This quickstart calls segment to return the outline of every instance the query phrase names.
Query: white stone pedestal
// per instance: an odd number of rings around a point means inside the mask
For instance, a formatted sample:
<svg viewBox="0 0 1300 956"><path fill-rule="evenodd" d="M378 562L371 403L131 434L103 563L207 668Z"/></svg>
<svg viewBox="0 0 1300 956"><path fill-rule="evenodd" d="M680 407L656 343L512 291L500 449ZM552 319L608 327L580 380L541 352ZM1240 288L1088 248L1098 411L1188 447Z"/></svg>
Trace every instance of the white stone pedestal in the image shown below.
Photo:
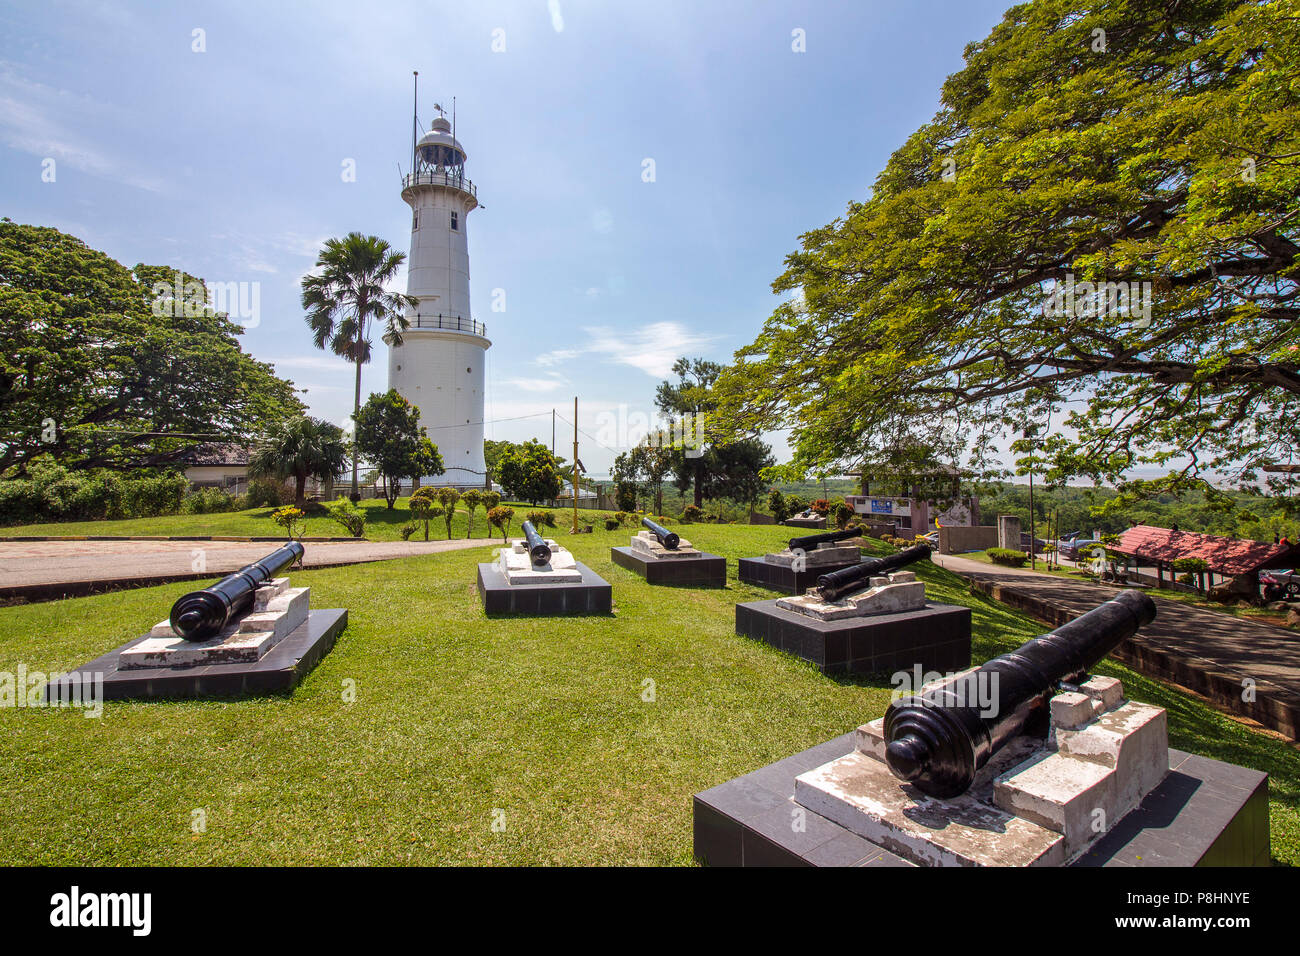
<svg viewBox="0 0 1300 956"><path fill-rule="evenodd" d="M1169 769L1166 718L1163 708L1124 700L1119 680L1095 676L1082 685L1055 696L1051 702L1051 733L1047 739L1019 736L991 758L967 792L951 800L931 797L892 776L885 763L883 717L859 728L855 751L795 778L795 802L921 866L1063 865L1080 855L1162 782Z"/></svg>
<svg viewBox="0 0 1300 956"><path fill-rule="evenodd" d="M308 618L310 599L310 588L289 588L287 578L275 578L255 593L253 610L226 627L219 635L204 641L188 641L174 634L168 619L153 626L148 637L119 655L120 669L138 669L162 667L193 667L203 665L258 661L278 643Z"/></svg>
<svg viewBox="0 0 1300 956"><path fill-rule="evenodd" d="M680 538L678 548L674 550L667 549L658 540L653 533L647 530L641 530L630 540L630 546L633 551L642 556L654 559L671 560L689 558L698 558L702 553L696 549L685 538Z"/></svg>
<svg viewBox="0 0 1300 956"><path fill-rule="evenodd" d="M824 621L897 613L924 608L926 604L924 583L917 580L914 572L897 572L884 576L871 577L869 589L857 592L835 601L825 601L816 588L811 588L803 595L778 599L777 607Z"/></svg>
<svg viewBox="0 0 1300 956"><path fill-rule="evenodd" d="M512 586L523 586L568 583L581 583L582 575L572 554L552 539L544 539L551 551L551 560L544 566L534 566L524 538L512 541L512 546L499 552L498 566L508 584Z"/></svg>

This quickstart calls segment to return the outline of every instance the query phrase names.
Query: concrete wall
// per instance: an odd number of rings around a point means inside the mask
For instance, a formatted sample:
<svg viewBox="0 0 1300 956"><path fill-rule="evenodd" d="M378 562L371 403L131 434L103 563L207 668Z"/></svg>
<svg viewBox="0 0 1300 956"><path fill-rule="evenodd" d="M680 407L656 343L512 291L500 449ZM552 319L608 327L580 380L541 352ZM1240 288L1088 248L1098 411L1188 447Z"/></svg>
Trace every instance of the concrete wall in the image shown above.
<svg viewBox="0 0 1300 956"><path fill-rule="evenodd" d="M939 528L939 552L945 554L961 553L965 551L982 550L997 546L998 542L998 528L994 526L947 526Z"/></svg>

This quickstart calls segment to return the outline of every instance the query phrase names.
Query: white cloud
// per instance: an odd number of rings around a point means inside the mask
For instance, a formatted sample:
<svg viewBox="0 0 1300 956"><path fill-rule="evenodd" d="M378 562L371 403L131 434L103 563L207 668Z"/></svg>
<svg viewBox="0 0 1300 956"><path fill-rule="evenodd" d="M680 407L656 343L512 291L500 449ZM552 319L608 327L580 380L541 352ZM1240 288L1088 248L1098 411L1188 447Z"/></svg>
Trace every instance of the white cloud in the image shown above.
<svg viewBox="0 0 1300 956"><path fill-rule="evenodd" d="M572 384L568 378L556 372L551 372L545 377L512 378L503 381L498 384L508 390L518 390L526 392L549 393L566 387Z"/></svg>
<svg viewBox="0 0 1300 956"><path fill-rule="evenodd" d="M559 0L548 0L548 9L553 29L558 33L563 32L564 27L564 23Z"/></svg>
<svg viewBox="0 0 1300 956"><path fill-rule="evenodd" d="M12 64L0 60L0 137L11 148L43 158L51 158L74 169L155 193L165 192L167 185L162 179L141 173L134 162L112 155L88 141L95 124L109 121L125 128L144 124L145 120L71 91L52 87L18 76ZM35 181L42 171L34 166L32 176Z"/></svg>
<svg viewBox="0 0 1300 956"><path fill-rule="evenodd" d="M300 368L331 371L348 370L354 371L351 364L340 358L321 354L279 358L270 358L261 360L280 368Z"/></svg>
<svg viewBox="0 0 1300 956"><path fill-rule="evenodd" d="M540 366L553 366L585 354L602 355L615 364L627 365L639 369L651 377L661 379L668 376L677 358L704 350L712 346L720 336L690 331L680 322L665 321L651 324L628 333L621 333L606 327L589 327L584 330L590 337L590 344L577 348L559 349L539 355L535 361Z"/></svg>
<svg viewBox="0 0 1300 956"><path fill-rule="evenodd" d="M573 359L582 354L583 350L579 349L558 349L538 355L535 361L537 365L545 367L559 364Z"/></svg>

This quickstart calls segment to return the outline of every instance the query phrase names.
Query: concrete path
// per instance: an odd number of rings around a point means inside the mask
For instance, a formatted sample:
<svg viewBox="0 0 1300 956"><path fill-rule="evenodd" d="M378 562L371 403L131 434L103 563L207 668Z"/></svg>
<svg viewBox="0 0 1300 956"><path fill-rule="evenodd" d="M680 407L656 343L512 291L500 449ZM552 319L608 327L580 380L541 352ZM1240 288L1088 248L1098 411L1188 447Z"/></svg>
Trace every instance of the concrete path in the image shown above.
<svg viewBox="0 0 1300 956"><path fill-rule="evenodd" d="M1157 619L1113 656L1152 676L1170 680L1201 693L1220 706L1253 719L1294 739L1300 739L1300 633L1157 597ZM934 554L935 563L967 578L983 592L1059 626L1116 595L1118 588L1020 569L1004 568L956 556ZM1254 700L1243 700L1243 692L1253 688Z"/></svg>
<svg viewBox="0 0 1300 956"><path fill-rule="evenodd" d="M39 600L189 579L216 578L261 558L277 547L274 543L203 541L119 541L0 542L0 600L20 598ZM500 547L500 540L475 538L446 541L314 542L304 543L304 565L309 568L377 561L462 549Z"/></svg>

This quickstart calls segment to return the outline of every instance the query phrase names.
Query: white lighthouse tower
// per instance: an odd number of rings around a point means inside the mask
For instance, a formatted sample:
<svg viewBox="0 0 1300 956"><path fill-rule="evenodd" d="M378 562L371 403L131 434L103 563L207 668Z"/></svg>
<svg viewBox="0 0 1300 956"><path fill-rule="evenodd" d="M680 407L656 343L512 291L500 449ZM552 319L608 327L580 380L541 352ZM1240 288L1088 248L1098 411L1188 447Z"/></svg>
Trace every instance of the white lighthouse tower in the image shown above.
<svg viewBox="0 0 1300 956"><path fill-rule="evenodd" d="M440 452L446 473L421 480L423 484L483 487L485 468L483 453L484 392L486 351L491 345L484 325L471 317L467 239L467 215L478 206L476 187L464 174L465 153L445 116L437 117L415 145L414 170L402 179L402 198L411 206L413 217L406 293L418 299L418 305L405 313L409 324L401 345L389 344L389 386L420 409L420 422Z"/></svg>

